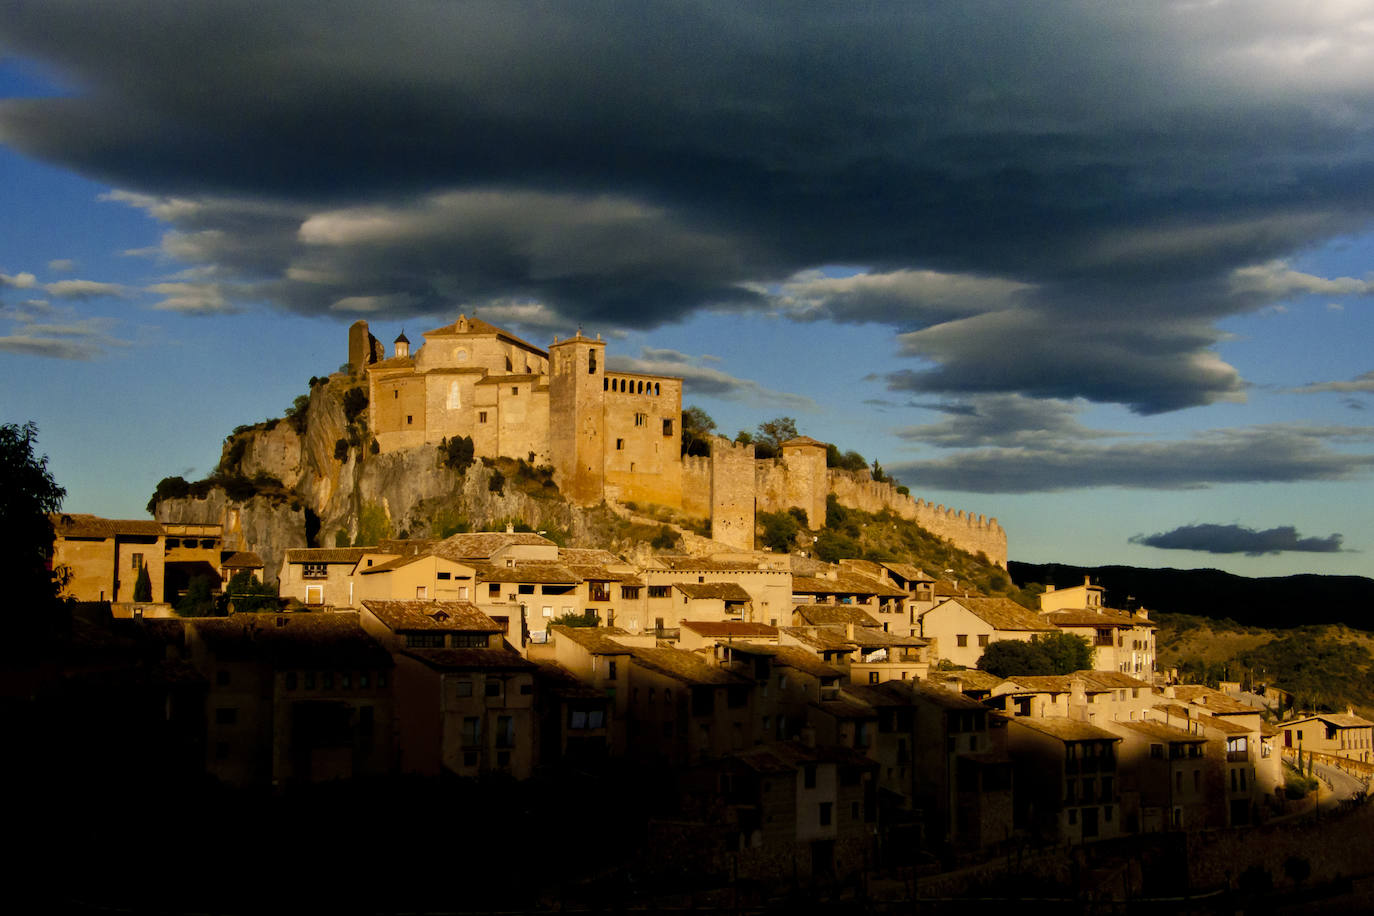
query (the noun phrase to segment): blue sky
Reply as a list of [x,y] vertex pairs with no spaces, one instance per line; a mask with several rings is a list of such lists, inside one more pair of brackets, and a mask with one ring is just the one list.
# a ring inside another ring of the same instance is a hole
[[1223,568],[1244,574],[1368,573],[1374,542],[1374,310],[1374,42],[1374,8],[1364,4],[1134,4],[1122,11],[1069,3],[1015,10],[813,7],[808,17],[774,4],[620,5],[411,4],[383,15],[369,4],[336,3],[328,15],[248,2],[193,10],[165,4],[54,2],[14,9],[0,29],[0,422],[35,421],[70,510],[137,518],[158,478],[208,474],[229,429],[274,415],[344,359],[346,325],[363,316],[386,342],[474,312],[543,344],[580,326],[607,337],[619,365],[684,376],[687,403],[703,406],[727,434],[788,414],[803,432],[877,459],[922,498],[999,517],[1015,560]]

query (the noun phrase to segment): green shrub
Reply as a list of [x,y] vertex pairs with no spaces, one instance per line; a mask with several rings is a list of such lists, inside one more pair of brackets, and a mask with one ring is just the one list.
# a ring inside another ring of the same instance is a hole
[[757,514],[757,522],[762,528],[761,545],[773,550],[785,552],[790,551],[800,530],[797,519],[788,512],[761,512]]
[[441,442],[439,448],[440,461],[442,465],[459,473],[464,473],[474,463],[474,445],[470,436],[444,438]]
[[347,422],[351,424],[355,422],[368,405],[368,397],[361,387],[355,387],[348,390],[343,397],[343,408]]

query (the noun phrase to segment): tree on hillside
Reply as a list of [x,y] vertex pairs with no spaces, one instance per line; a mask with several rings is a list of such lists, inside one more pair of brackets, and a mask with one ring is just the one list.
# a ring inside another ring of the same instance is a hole
[[683,410],[681,416],[681,424],[682,436],[681,453],[685,455],[704,456],[709,454],[709,438],[716,428],[716,423],[701,407],[693,405]]
[[776,457],[781,454],[780,447],[782,443],[799,435],[794,417],[778,417],[758,425],[757,434],[753,439],[756,449],[756,456],[760,458],[767,458]]
[[[33,422],[22,424],[0,424],[0,547],[9,564],[7,580],[7,604],[16,611],[27,612],[55,604],[61,583],[61,576],[48,568],[55,536],[50,514],[59,512],[66,491],[55,482],[48,468],[48,457],[35,455],[37,428]],[[15,616],[22,618],[29,615],[21,613]]]
[[757,521],[763,530],[760,540],[761,546],[777,551],[788,552],[793,547],[800,527],[795,516],[788,512],[758,512]]

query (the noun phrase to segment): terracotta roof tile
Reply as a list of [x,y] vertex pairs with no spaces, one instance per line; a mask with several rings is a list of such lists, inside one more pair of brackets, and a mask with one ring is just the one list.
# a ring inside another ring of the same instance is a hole
[[361,604],[394,632],[421,630],[433,631],[502,633],[505,629],[471,603],[460,601],[391,601],[364,599]]
[[674,587],[681,591],[687,597],[693,599],[719,599],[729,602],[751,602],[753,597],[741,586],[735,583],[725,582],[708,582],[706,583],[675,583]]
[[473,669],[533,670],[537,666],[510,649],[452,648],[406,648],[405,654],[416,658],[435,668],[462,669]]
[[727,670],[708,663],[695,653],[669,648],[649,648],[632,647],[631,656],[635,663],[648,669],[691,685],[719,685],[744,684],[748,682]]
[[1016,725],[1065,741],[1101,740],[1122,741],[1120,737],[1097,726],[1063,717],[1039,718],[1017,717],[1010,721]]
[[455,534],[435,544],[432,549],[435,555],[457,560],[488,559],[504,547],[511,546],[535,546],[556,547],[555,543],[538,534],[526,532],[472,532]]
[[860,608],[850,605],[799,604],[792,607],[794,616],[800,617],[804,625],[815,626],[841,626],[851,623],[857,628],[872,628],[881,630],[881,623]]
[[630,655],[630,648],[612,638],[613,635],[629,635],[626,631],[613,627],[569,627],[562,625],[553,625],[548,628],[556,639],[567,639],[594,654],[609,655]]
[[353,548],[294,548],[285,550],[285,558],[288,563],[356,564],[361,557],[374,549],[365,547],[355,547]]
[[123,535],[127,536],[154,537],[164,534],[162,525],[154,520],[143,520],[109,519],[89,514],[57,513],[49,516],[58,537],[92,537],[105,538]]
[[763,624],[737,621],[682,621],[680,626],[706,638],[777,638],[778,628]]
[[1004,597],[989,598],[985,597],[973,598],[956,597],[948,600],[954,601],[998,630],[1053,632],[1055,627],[1041,619],[1039,615]]
[[232,568],[262,569],[264,565],[260,557],[255,552],[237,551],[220,560],[221,567]]

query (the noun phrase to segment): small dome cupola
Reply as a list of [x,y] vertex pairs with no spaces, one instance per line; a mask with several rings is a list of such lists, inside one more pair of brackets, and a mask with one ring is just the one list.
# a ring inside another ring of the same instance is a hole
[[402,330],[394,342],[394,356],[400,358],[410,356],[410,342]]

